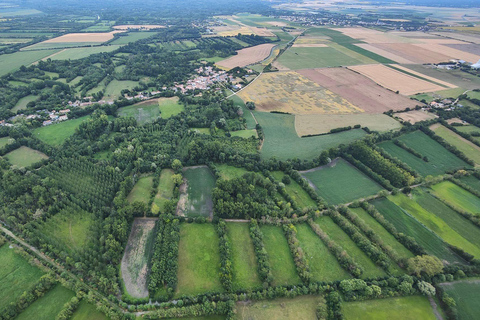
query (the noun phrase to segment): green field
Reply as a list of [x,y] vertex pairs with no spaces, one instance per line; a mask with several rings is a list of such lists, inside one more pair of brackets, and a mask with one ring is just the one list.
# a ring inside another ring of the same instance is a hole
[[172,97],[174,98],[162,98],[158,100],[159,105],[162,118],[167,119],[184,111],[184,107],[183,104],[180,104],[177,97]]
[[304,296],[291,299],[284,298],[272,300],[260,301],[246,304],[242,303],[237,303],[235,319],[242,320],[309,320],[316,319],[316,309],[320,303],[325,303],[323,297],[319,296]]
[[70,319],[71,320],[108,320],[109,318],[102,313],[98,311],[97,310],[95,306],[95,305],[90,304],[87,302],[82,300],[79,305],[77,309],[74,313]]
[[473,214],[480,215],[480,198],[477,197],[464,189],[449,181],[444,181],[431,187],[436,195],[442,199],[446,201],[455,207]]
[[80,48],[71,48],[63,50],[50,58],[53,60],[73,60],[85,58],[91,55],[104,52],[108,53],[114,51],[120,47],[119,45],[109,45],[107,46],[86,47]]
[[[284,185],[287,192],[293,199],[300,208],[317,207],[316,203],[300,185],[295,181],[292,178],[290,184]],[[280,182],[286,174],[280,171],[276,171],[272,173],[273,177]]]
[[113,45],[123,45],[140,40],[148,38],[156,34],[156,32],[128,32],[128,35],[119,37],[115,40],[110,43]]
[[247,108],[246,107],[244,101],[237,95],[235,95],[228,98],[233,101],[235,106],[241,107],[243,111],[243,118],[245,119],[246,123],[247,129],[255,129],[256,127],[256,123],[249,109]]
[[165,203],[170,200],[173,196],[174,186],[172,179],[173,174],[174,174],[173,170],[169,169],[163,169],[160,175],[160,179],[156,195],[155,194],[154,200],[152,206],[152,212],[154,213],[163,212],[165,208]]
[[252,130],[247,130],[231,131],[230,133],[232,137],[239,137],[247,139],[253,137],[257,138],[257,131],[254,129],[250,129]]
[[335,147],[341,144],[346,144],[359,139],[366,135],[365,131],[358,129],[346,131],[338,133],[312,137],[301,138],[296,134],[294,122],[296,118],[292,115],[267,113],[265,112],[253,112],[264,132],[265,138],[261,152],[262,159],[268,159],[274,157],[280,160],[284,160],[297,158],[301,160],[310,160],[320,155],[321,152],[330,148]]
[[180,232],[178,274],[177,297],[184,294],[193,295],[208,292],[216,292],[223,291],[218,275],[220,262],[219,251],[219,240],[212,224],[187,224],[185,223],[181,225]]
[[118,111],[118,115],[124,117],[131,117],[135,118],[138,124],[144,124],[154,120],[160,116],[160,112],[159,105],[156,99],[145,101],[133,105],[121,108]]
[[215,166],[219,174],[221,179],[228,180],[236,178],[241,177],[246,173],[248,172],[246,169],[227,165],[225,164],[219,164]]
[[153,176],[145,176],[147,177],[142,177],[138,180],[133,188],[127,198],[130,202],[139,201],[144,203],[147,204],[150,198],[151,192],[153,185]]
[[404,233],[405,235],[413,237],[419,245],[423,247],[429,254],[436,256],[442,260],[445,260],[451,262],[464,262],[461,258],[452,252],[442,240],[412,217],[408,216],[403,210],[394,203],[384,198],[372,201],[372,203],[385,218],[387,220],[394,225],[398,232]]
[[34,135],[41,140],[46,143],[54,146],[63,144],[65,140],[75,133],[75,131],[80,125],[83,122],[90,118],[90,116],[85,116],[78,118],[74,119],[65,121],[47,126],[39,127],[33,131],[33,135]]
[[31,288],[35,283],[43,274],[41,270],[31,265],[21,256],[15,253],[14,249],[9,247],[9,243],[5,243],[0,249],[0,311],[11,303],[16,301],[21,295],[25,291]]
[[262,284],[258,276],[257,271],[258,267],[252,241],[249,234],[249,223],[228,223],[227,227],[233,265],[233,286],[234,290],[261,287]]
[[4,137],[0,138],[0,148],[2,148],[8,144],[10,143],[11,138],[7,136],[8,137]]
[[28,96],[21,98],[12,109],[12,112],[16,113],[17,111],[21,110],[26,109],[28,103],[34,101],[38,98],[38,95],[28,95]]
[[382,190],[382,187],[373,181],[356,168],[343,159],[339,159],[333,166],[326,166],[314,171],[301,173],[302,175],[311,181],[315,185],[317,193],[329,203],[334,204],[348,203],[354,200],[364,198],[375,194]]
[[[459,126],[455,128],[458,130],[458,131],[470,134],[475,133],[473,132],[480,134],[480,128],[472,125],[465,125],[463,126]],[[471,136],[471,138],[475,141],[480,142],[480,136]]]
[[[461,181],[471,187],[479,191],[480,191],[480,179],[479,179],[472,175],[468,176],[467,176],[460,178]],[[0,140],[0,148],[1,146],[1,138]]]
[[60,50],[40,50],[38,51],[24,51],[18,52],[11,54],[4,54],[0,56],[0,77],[19,68],[23,65],[28,66],[33,63],[44,58],[53,54]]
[[327,233],[329,237],[344,249],[356,262],[356,263],[362,267],[364,271],[361,278],[373,278],[382,277],[386,275],[385,271],[384,271],[373,262],[353,241],[331,218],[327,216],[323,216],[316,219],[315,221],[325,233]]
[[351,278],[350,274],[342,268],[334,256],[329,251],[327,247],[319,237],[315,233],[308,224],[296,224],[297,232],[297,237],[304,252],[309,265],[313,281],[325,281],[327,282]]
[[121,97],[121,91],[125,89],[131,90],[137,86],[138,86],[138,82],[136,81],[125,80],[121,81],[114,79],[109,83],[105,89],[105,92],[103,98],[105,100],[115,100]]
[[39,229],[46,236],[54,239],[65,246],[66,251],[71,252],[84,249],[88,243],[93,232],[91,232],[95,222],[93,214],[82,210],[76,210],[72,208],[67,208],[53,216],[44,223]]
[[185,204],[185,212],[187,216],[204,216],[209,217],[212,213],[213,208],[212,195],[212,191],[215,185],[215,179],[209,168],[203,167],[190,169],[185,170],[184,175],[187,180],[188,187],[187,190],[187,200]]
[[462,249],[468,253],[473,254],[476,258],[480,257],[480,248],[467,240],[460,234],[453,229],[443,220],[438,216],[433,213],[426,210],[413,199],[401,193],[394,196],[389,196],[388,199],[407,212],[447,243]]
[[462,281],[450,283],[441,284],[442,288],[455,300],[456,304],[456,308],[458,312],[458,320],[477,320],[480,313],[480,305],[478,299],[479,294],[480,296],[480,283],[476,280],[470,282],[466,281]]
[[277,60],[278,63],[292,70],[316,68],[335,67],[355,65],[362,64],[362,62],[339,51],[331,47],[291,47],[281,55]]
[[459,150],[465,154],[468,158],[472,160],[478,165],[480,164],[480,148],[471,142],[465,139],[454,132],[443,126],[440,126],[434,129],[435,133],[444,139],[450,144],[454,146]]
[[36,163],[44,159],[48,159],[48,156],[39,151],[23,146],[10,152],[5,155],[5,158],[13,165],[20,167],[27,167]]
[[411,296],[407,297],[392,298],[353,302],[347,302],[342,304],[342,310],[345,320],[382,320],[386,319],[393,320],[415,320],[419,319],[426,320],[437,320],[427,297],[421,296]]
[[401,259],[407,259],[415,256],[406,248],[399,242],[398,242],[394,236],[390,233],[374,218],[363,209],[361,208],[350,208],[351,212],[352,211],[362,220],[374,231],[376,235],[380,237],[384,244],[390,246],[398,254]]
[[73,292],[59,284],[52,289],[48,292],[42,297],[37,300],[26,309],[19,316],[14,319],[19,320],[29,320],[33,319],[38,320],[50,320],[55,319],[56,315],[62,310],[65,303],[75,296],[74,292]]
[[264,236],[264,245],[269,259],[269,263],[273,276],[275,285],[292,285],[302,283],[297,273],[296,268],[287,240],[281,227],[266,225],[261,227],[261,230]]
[[418,131],[414,131],[416,132],[405,134],[398,139],[422,155],[427,157],[429,161],[427,162],[415,156],[403,149],[399,147],[390,141],[380,143],[379,146],[389,153],[392,156],[400,159],[423,176],[432,175],[440,175],[450,170],[466,167],[470,167],[469,165],[444,148],[438,143],[422,132]]

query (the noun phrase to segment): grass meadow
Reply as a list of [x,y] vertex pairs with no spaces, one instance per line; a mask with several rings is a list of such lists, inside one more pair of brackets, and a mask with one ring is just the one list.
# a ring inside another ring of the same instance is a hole
[[227,165],[225,164],[220,164],[216,165],[216,169],[217,169],[221,179],[228,180],[230,180],[235,178],[242,177],[245,173],[249,172],[246,169]]
[[41,270],[31,265],[22,257],[15,252],[14,249],[9,247],[9,243],[5,243],[0,249],[0,311],[11,303],[16,301],[23,292],[31,288],[34,284],[43,274]]
[[458,281],[460,282],[446,283],[440,286],[455,300],[456,304],[456,308],[458,312],[458,319],[463,320],[473,320],[478,319],[478,315],[480,314],[480,305],[478,299],[479,294],[480,296],[480,283],[477,281],[467,282],[469,281]]
[[431,187],[435,195],[446,201],[453,206],[460,209],[471,213],[476,215],[480,215],[480,199],[466,190],[453,183],[449,181],[444,181]]
[[108,320],[109,318],[105,315],[96,309],[95,305],[90,304],[87,302],[82,300],[79,305],[77,309],[73,314],[70,320]]
[[345,320],[381,320],[385,319],[394,320],[417,319],[428,320],[437,320],[427,297],[423,296],[409,296],[407,297],[401,297],[382,299],[353,302],[347,302],[342,304],[342,310]]
[[167,119],[184,111],[184,107],[183,104],[180,104],[177,97],[172,97],[174,98],[162,98],[158,100],[159,105],[162,118]]
[[38,320],[50,320],[55,319],[56,315],[62,310],[65,303],[75,296],[74,292],[58,284],[43,296],[37,300],[26,309],[20,315],[15,318],[17,320],[29,320],[33,319]]
[[362,267],[364,271],[361,278],[371,278],[382,277],[387,274],[371,260],[355,243],[329,216],[323,216],[316,219],[315,221],[325,233],[327,233],[329,237],[339,245]]
[[48,156],[39,151],[23,146],[10,152],[5,155],[5,158],[13,165],[20,167],[27,167],[32,165],[44,159],[48,159]]
[[384,243],[394,249],[402,259],[406,259],[410,258],[414,256],[412,252],[411,252],[399,242],[396,239],[393,235],[389,232],[374,218],[363,209],[361,208],[350,208],[351,212],[352,211],[361,219],[381,238]]
[[11,111],[15,113],[20,110],[26,109],[28,103],[36,100],[39,97],[36,95],[29,95],[20,99],[19,100]]
[[65,49],[59,52],[51,57],[52,60],[71,60],[82,59],[94,54],[106,52],[106,53],[114,51],[121,46],[115,45],[109,45],[107,46],[84,47],[82,48],[71,48]]
[[129,43],[148,38],[156,34],[156,32],[127,32],[129,33],[125,36],[121,36],[119,37],[115,40],[110,43],[113,45],[125,45]]
[[452,252],[442,240],[431,231],[425,227],[415,219],[404,212],[398,205],[385,198],[372,201],[372,203],[385,218],[387,220],[394,225],[398,232],[404,233],[405,235],[413,237],[417,242],[421,246],[430,254],[452,263],[455,262],[464,262],[459,256]]
[[4,54],[0,56],[0,77],[19,68],[23,65],[27,66],[35,62],[51,55],[59,51],[60,50],[41,50],[37,51],[22,51],[11,54]]
[[334,67],[355,65],[362,64],[362,62],[343,53],[331,47],[291,47],[278,58],[277,62],[286,67],[292,70],[317,68]]
[[269,320],[273,319],[278,320],[307,320],[316,319],[316,309],[319,304],[324,304],[326,300],[321,296],[304,296],[291,299],[287,298],[255,302],[246,304],[242,303],[237,303],[235,319],[242,320],[246,319],[259,320]]
[[[288,194],[290,195],[300,208],[317,207],[316,203],[300,185],[295,181],[292,178],[290,184],[285,185],[285,188]],[[273,177],[280,182],[286,174],[280,171],[276,171],[272,173]]]
[[121,81],[114,79],[106,86],[103,98],[105,100],[115,100],[121,97],[121,91],[125,89],[131,90],[137,86],[138,86],[138,82],[137,81],[125,80]]
[[329,204],[336,204],[347,203],[354,200],[370,196],[375,194],[382,190],[382,187],[373,181],[356,168],[343,159],[339,159],[336,163],[331,166],[322,167],[317,170],[302,173],[302,175],[311,181],[315,185],[318,195],[325,199]]
[[245,119],[246,123],[247,129],[254,129],[256,128],[256,124],[255,120],[252,115],[252,114],[248,108],[247,109],[244,102],[237,94],[233,96],[228,99],[232,100],[235,106],[242,108],[243,112],[243,118]]
[[4,137],[0,138],[0,148],[2,148],[11,142],[10,141],[11,138],[7,136],[8,137]]
[[459,150],[465,154],[468,158],[472,160],[478,165],[480,164],[480,147],[479,147],[447,128],[443,126],[439,126],[433,129],[435,133],[441,137],[450,144],[454,146]]
[[212,195],[212,191],[215,185],[215,178],[209,168],[203,167],[198,168],[188,169],[184,173],[188,185],[187,192],[187,200],[185,206],[185,212],[187,216],[204,216],[209,217],[212,213],[213,208]]
[[49,145],[57,146],[63,144],[65,140],[74,134],[76,129],[80,126],[81,123],[89,119],[90,115],[78,118],[69,120],[55,124],[50,125],[37,128],[33,131],[33,135]]
[[[472,175],[468,176],[466,176],[459,179],[462,181],[462,182],[479,191],[480,191],[480,179],[479,179]],[[1,138],[0,140],[0,148],[1,146]]]
[[303,138],[298,137],[294,126],[295,118],[293,115],[279,114],[260,112],[254,112],[255,117],[261,126],[264,132],[265,138],[261,152],[261,157],[264,159],[275,157],[280,160],[284,160],[297,158],[301,160],[310,160],[319,155],[322,151],[339,145],[343,143],[346,144],[361,138],[366,135],[365,131],[358,129],[332,134]]
[[239,137],[247,139],[253,137],[257,138],[258,137],[257,132],[255,129],[250,129],[252,130],[247,130],[231,131],[230,133],[232,137]]
[[346,279],[351,278],[351,275],[341,267],[337,260],[329,251],[327,247],[319,237],[315,233],[308,224],[296,224],[297,232],[297,237],[304,252],[309,265],[313,281],[326,281],[326,282]]
[[130,202],[138,201],[142,202],[146,204],[148,203],[150,198],[151,192],[153,185],[153,176],[144,176],[146,177],[142,177],[138,180],[133,188],[127,198]]
[[173,170],[169,169],[163,169],[160,175],[160,179],[156,195],[155,194],[154,200],[152,206],[152,212],[154,213],[163,212],[165,209],[165,203],[170,200],[173,196],[174,186],[175,188],[172,178],[174,174]]
[[[472,125],[465,125],[463,126],[459,126],[455,128],[458,130],[458,131],[466,133],[471,134],[475,132],[480,134],[480,128]],[[479,142],[480,142],[480,137],[478,137],[472,136],[473,139]]]
[[249,234],[249,223],[228,223],[227,227],[231,250],[233,266],[233,280],[232,280],[234,289],[256,288],[262,286],[262,283],[259,278],[257,271],[258,267],[252,241]]
[[160,111],[159,106],[157,100],[153,99],[153,100],[144,101],[133,105],[121,108],[117,111],[119,116],[127,117],[131,117],[135,118],[138,124],[144,124],[154,120],[160,116]]
[[270,265],[274,280],[274,285],[292,285],[302,283],[297,273],[296,268],[287,240],[281,227],[266,225],[261,227],[261,230],[264,236],[264,243],[268,256]]
[[475,256],[476,258],[480,257],[480,248],[467,240],[460,234],[450,227],[450,225],[433,213],[428,211],[413,199],[399,192],[396,196],[389,196],[389,200],[407,212],[447,243],[454,246],[461,248],[465,251]]
[[206,292],[218,292],[223,291],[218,275],[220,271],[219,268],[220,263],[219,248],[219,242],[217,234],[212,224],[189,224],[185,223],[181,225],[180,232],[178,271],[178,282],[176,296],[187,295],[194,295]]

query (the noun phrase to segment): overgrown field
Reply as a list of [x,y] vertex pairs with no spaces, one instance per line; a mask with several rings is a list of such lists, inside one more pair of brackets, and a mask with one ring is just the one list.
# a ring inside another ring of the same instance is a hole
[[453,183],[448,181],[444,181],[431,187],[436,195],[442,199],[443,199],[455,207],[473,214],[480,215],[480,199],[474,195],[462,188]]
[[455,300],[456,304],[456,308],[458,311],[458,318],[462,320],[471,320],[478,319],[478,315],[480,314],[480,305],[478,302],[478,297],[480,293],[480,284],[477,279],[470,282],[468,281],[462,281],[450,283],[445,283],[441,285],[444,290]]
[[[285,184],[285,188],[287,192],[293,199],[299,207],[303,208],[312,207],[316,207],[317,205],[316,203],[308,194],[297,182],[290,178],[290,184]],[[282,181],[286,174],[280,171],[272,172],[273,177],[280,182]]]
[[138,124],[144,124],[154,120],[160,116],[160,111],[158,103],[156,99],[152,99],[154,100],[149,100],[125,107],[119,109],[118,112],[119,115],[125,117],[134,117]]
[[26,309],[17,317],[14,319],[23,320],[29,320],[33,319],[40,320],[50,320],[55,319],[56,315],[63,309],[64,304],[68,302],[74,295],[75,293],[58,284],[43,296],[37,300]]
[[79,127],[81,123],[89,119],[90,115],[74,119],[47,126],[40,127],[34,130],[33,133],[39,139],[46,143],[54,146],[63,144],[66,139],[75,133],[75,130]]
[[185,170],[184,174],[187,184],[186,201],[182,202],[182,197],[180,200],[180,205],[184,207],[184,213],[188,216],[204,216],[209,217],[212,213],[213,208],[212,195],[212,191],[215,185],[215,179],[209,168],[203,167],[199,167]]
[[327,166],[303,172],[302,175],[308,179],[313,183],[318,194],[329,203],[334,204],[348,203],[354,200],[370,196],[376,194],[383,188],[373,181],[352,165],[342,159],[337,159]]
[[228,180],[240,177],[247,173],[248,171],[244,168],[235,167],[224,164],[220,164],[215,166],[219,173],[221,179]]
[[77,309],[73,315],[72,314],[71,320],[108,320],[109,318],[102,313],[98,311],[97,310],[95,306],[95,305],[90,304],[85,301],[81,301]]
[[183,111],[184,111],[184,107],[183,104],[180,104],[177,97],[172,97],[174,98],[160,98],[158,101],[162,118],[166,119],[170,118],[170,117],[178,114]]
[[21,147],[6,154],[5,157],[11,164],[20,167],[27,167],[41,161],[41,160],[48,159],[48,156],[39,151],[29,148],[30,147],[21,146]]
[[164,212],[166,202],[172,199],[173,195],[174,187],[174,183],[172,177],[174,174],[173,170],[169,169],[164,169],[161,171],[160,178],[158,188],[152,206],[152,213]]

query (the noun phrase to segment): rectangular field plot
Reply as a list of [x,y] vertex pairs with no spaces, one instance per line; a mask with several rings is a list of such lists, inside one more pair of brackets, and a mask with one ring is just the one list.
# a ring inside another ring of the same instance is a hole
[[142,124],[152,121],[156,119],[160,116],[160,111],[158,103],[156,99],[145,101],[133,105],[121,108],[118,111],[119,116],[128,117],[132,117],[136,119],[137,123]]
[[27,167],[39,162],[44,159],[48,159],[48,156],[41,152],[28,147],[22,146],[21,147],[10,152],[5,155],[5,158],[13,165],[20,167]]
[[471,187],[479,191],[480,191],[480,179],[479,179],[472,175],[468,176],[467,176],[460,178],[461,181]]
[[405,235],[413,237],[419,245],[423,247],[428,253],[448,262],[464,262],[461,258],[449,249],[445,243],[437,236],[421,224],[415,219],[404,212],[402,208],[399,207],[394,203],[384,198],[372,201],[372,203],[385,218],[387,220],[394,225],[398,232],[404,233]]
[[350,210],[354,212],[361,219],[381,238],[384,243],[394,249],[402,259],[406,259],[410,258],[414,256],[412,252],[411,252],[400,243],[396,239],[393,235],[386,230],[380,223],[363,209],[361,208],[351,208]]
[[287,240],[281,227],[265,225],[260,228],[264,236],[264,244],[269,258],[269,262],[274,279],[275,285],[291,285],[301,283],[301,281],[297,273],[296,268]]
[[180,233],[178,273],[177,272],[178,282],[176,296],[187,295],[194,295],[209,292],[218,292],[223,291],[219,278],[219,267],[220,263],[219,248],[219,240],[212,224],[185,224],[181,224]]
[[292,70],[303,69],[317,68],[334,67],[355,65],[362,64],[362,62],[339,51],[331,47],[326,46],[324,47],[291,47],[280,56],[277,62],[283,66]]
[[148,203],[153,185],[153,176],[145,176],[147,177],[142,177],[138,180],[128,196],[127,199],[131,202],[140,201],[138,202]]
[[248,172],[246,169],[242,168],[235,167],[224,164],[220,164],[222,165],[216,165],[216,169],[217,169],[220,176],[220,179],[229,180],[236,178],[241,177],[246,173]]
[[152,211],[155,215],[159,212],[164,212],[165,208],[165,204],[172,199],[173,195],[174,187],[174,183],[172,177],[174,174],[173,170],[169,169],[164,169],[161,171],[160,178],[158,188],[152,206]]
[[261,151],[261,157],[264,159],[275,157],[280,160],[284,160],[297,158],[301,160],[309,160],[320,155],[322,151],[339,145],[343,143],[347,144],[361,138],[366,135],[365,131],[358,129],[332,134],[305,138],[298,137],[294,125],[295,117],[291,115],[267,113],[263,112],[255,112],[255,116],[264,130],[265,139]]
[[47,126],[37,128],[33,131],[33,135],[41,140],[46,143],[54,146],[63,144],[66,139],[74,134],[76,129],[80,126],[81,123],[89,119],[89,116],[85,116],[83,117],[74,119]]
[[389,200],[407,212],[447,243],[462,249],[478,258],[480,255],[480,247],[477,246],[468,241],[452,228],[442,219],[433,213],[426,210],[412,199],[401,193],[394,196],[389,196]]
[[73,292],[59,284],[49,291],[42,297],[37,300],[26,309],[17,317],[14,319],[19,320],[29,320],[33,319],[38,320],[50,320],[55,319],[56,315],[63,309],[64,304],[68,302],[71,298],[75,296],[74,292]]
[[342,310],[345,320],[381,320],[385,319],[394,320],[412,320],[416,319],[429,320],[435,320],[437,319],[426,296],[412,296],[408,297],[391,298],[353,302],[347,302],[342,304]]
[[324,304],[326,300],[321,296],[305,296],[292,299],[278,299],[267,301],[263,301],[244,303],[238,302],[236,308],[236,314],[235,319],[242,320],[246,319],[259,320],[269,320],[273,319],[278,320],[307,320],[316,319],[316,309],[321,303]]
[[478,165],[480,164],[480,147],[479,147],[470,141],[460,136],[454,132],[447,128],[438,124],[436,124],[430,127],[435,133],[441,137],[450,144],[454,146],[459,150],[465,154],[468,158],[472,160]]
[[103,98],[105,100],[113,100],[111,101],[118,99],[121,95],[121,91],[125,89],[131,90],[132,89],[138,85],[138,82],[136,81],[125,80],[121,81],[117,80],[113,80],[106,86]]
[[133,222],[132,228],[121,264],[121,270],[126,292],[133,297],[138,298],[144,298],[148,296],[147,275],[148,277],[148,265],[155,240],[155,225],[156,219],[138,218]]
[[362,267],[364,271],[362,275],[363,278],[373,278],[382,277],[387,274],[371,260],[355,243],[330,217],[324,216],[316,219],[315,221],[320,227],[323,231],[327,233],[329,237],[339,245]]
[[105,52],[110,52],[114,51],[121,46],[115,45],[109,45],[107,46],[86,47],[78,48],[72,48],[64,49],[50,56],[51,60],[72,60],[85,58],[93,54]]
[[96,306],[91,304],[85,301],[81,301],[77,309],[73,314],[70,320],[109,320],[109,318],[105,315],[96,309]]
[[249,223],[228,223],[228,235],[231,249],[233,264],[233,284],[234,288],[242,289],[260,287],[262,284],[258,276],[257,271],[258,267],[252,241],[249,234]]
[[304,252],[308,262],[313,281],[326,281],[326,282],[346,279],[351,278],[350,274],[342,268],[334,256],[329,251],[325,244],[323,242],[315,233],[308,224],[296,224],[297,232],[297,237]]
[[170,98],[162,98],[158,99],[158,102],[162,118],[166,119],[178,114],[184,111],[184,105],[180,103],[179,102],[178,97],[174,97]]
[[476,215],[480,215],[480,199],[466,190],[449,181],[444,181],[431,187],[433,190],[435,195],[446,201],[453,206],[458,209],[463,210]]
[[330,204],[336,204],[347,203],[351,201],[373,195],[379,192],[382,188],[356,168],[342,159],[337,159],[328,165],[317,169],[307,170],[301,174],[313,183],[318,194]]
[[22,51],[16,52],[12,54],[5,54],[1,55],[0,60],[0,77],[19,68],[23,65],[27,66],[37,61],[47,57],[59,51],[60,50],[41,50],[37,51]]
[[465,320],[473,320],[478,319],[480,312],[480,305],[478,299],[480,292],[480,284],[478,280],[473,280],[471,281],[463,281],[448,283],[441,284],[441,287],[455,300],[456,304],[456,308],[458,312],[458,319]]
[[[312,207],[317,207],[316,203],[308,194],[297,182],[290,178],[290,184],[285,184],[285,188],[287,192],[293,199],[299,207],[303,208]],[[283,178],[284,178],[286,174],[280,171],[276,171],[271,173],[277,181],[281,182]]]
[[9,243],[5,243],[0,249],[0,311],[11,303],[16,301],[21,296],[23,292],[33,287],[35,283],[43,274],[41,270],[31,265],[23,258],[14,252],[14,249],[10,247]]
[[35,101],[38,97],[37,95],[28,95],[18,100],[18,101],[12,110],[12,112],[16,112],[20,110],[26,109],[29,102],[31,102]]
[[188,216],[211,216],[213,211],[212,192],[215,185],[215,179],[209,168],[205,167],[201,167],[197,168],[185,169],[184,175],[187,182],[187,192],[180,197],[179,206],[184,214]]

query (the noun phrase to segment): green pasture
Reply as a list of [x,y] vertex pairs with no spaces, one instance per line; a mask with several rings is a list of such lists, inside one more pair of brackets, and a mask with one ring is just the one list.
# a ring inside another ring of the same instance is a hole
[[23,65],[28,66],[35,62],[51,55],[59,51],[60,50],[41,50],[37,51],[21,51],[11,54],[6,54],[0,55],[0,77],[19,68]]
[[388,197],[388,199],[411,215],[447,243],[462,249],[478,258],[480,255],[480,247],[476,246],[464,238],[447,224],[447,223],[438,216],[433,213],[426,210],[415,201],[402,193],[398,193],[397,195]]
[[329,237],[339,245],[362,267],[364,271],[361,278],[373,278],[382,277],[387,274],[371,260],[355,243],[330,217],[326,216],[322,216],[314,220],[326,234],[327,233]]
[[119,37],[110,43],[113,45],[126,45],[126,44],[151,37],[156,34],[158,33],[154,32],[145,32],[141,31],[139,32],[128,32],[128,35],[124,36],[119,36]]
[[231,131],[230,133],[232,137],[239,137],[247,139],[252,137],[257,138],[257,131],[254,129],[250,129],[252,130],[247,130]]
[[101,312],[97,310],[95,305],[89,303],[83,300],[82,300],[79,305],[77,309],[73,314],[70,320],[108,320],[109,318]]
[[220,175],[220,178],[226,180],[230,180],[235,178],[242,177],[245,173],[249,172],[244,168],[243,168],[231,166],[224,164],[217,164],[215,166],[217,170]]
[[116,50],[121,46],[117,45],[109,45],[107,46],[84,47],[80,48],[70,48],[63,50],[57,54],[56,54],[50,59],[55,60],[73,60],[85,58],[93,54],[104,53],[112,52]]
[[466,190],[453,183],[449,181],[444,181],[431,187],[435,195],[446,201],[453,206],[460,209],[471,213],[476,215],[480,215],[480,199]]
[[135,185],[129,194],[127,198],[130,202],[140,201],[146,204],[149,202],[150,197],[152,188],[153,188],[153,176],[149,176],[141,177],[136,183]]
[[295,264],[286,238],[282,228],[276,226],[266,225],[261,227],[261,230],[264,236],[264,244],[273,276],[275,285],[292,285],[302,283],[297,273]]
[[455,262],[464,262],[461,258],[451,251],[443,241],[431,231],[425,227],[415,219],[404,212],[398,205],[385,198],[372,201],[372,203],[385,218],[388,221],[394,225],[397,231],[414,238],[418,244],[424,248],[429,254],[436,256],[442,260],[445,260],[452,263]]
[[50,320],[55,319],[56,315],[62,310],[65,303],[69,302],[71,298],[75,296],[74,292],[58,284],[43,296],[37,300],[26,309],[17,317],[14,319],[19,320],[29,320],[33,319],[38,320]]
[[167,119],[184,111],[184,105],[180,103],[179,102],[177,97],[172,97],[174,98],[160,98],[158,101],[162,118]]
[[8,137],[4,137],[0,138],[0,148],[2,148],[10,143],[10,140],[13,138],[11,138],[7,136]]
[[410,296],[406,297],[401,297],[381,299],[363,301],[349,302],[342,303],[342,310],[345,320],[382,320],[386,319],[393,320],[414,320],[418,319],[427,320],[437,320],[432,308],[427,297],[423,296]]
[[44,159],[48,159],[48,156],[39,151],[23,146],[10,152],[5,155],[5,158],[13,165],[20,167],[27,167],[32,165]]
[[308,224],[296,224],[297,232],[297,237],[304,252],[309,265],[313,281],[323,281],[327,282],[351,278],[351,275],[341,267],[337,260],[330,252],[327,247],[319,237],[315,233]]
[[257,273],[258,266],[252,241],[249,234],[249,223],[228,223],[227,232],[230,244],[233,267],[233,278],[232,280],[234,289],[241,289],[261,287],[262,284]]
[[240,320],[273,320],[299,320],[316,319],[316,310],[319,304],[324,304],[326,300],[321,296],[303,296],[292,299],[284,298],[280,299],[252,302],[246,304],[237,302],[235,319]]
[[[467,176],[460,178],[461,181],[471,187],[479,191],[480,191],[480,179],[479,179],[472,175],[468,176]],[[0,140],[0,148],[1,146],[1,138]]]
[[359,139],[366,135],[365,131],[358,129],[346,131],[338,133],[312,137],[299,138],[295,130],[294,119],[296,118],[292,115],[258,112],[254,112],[255,117],[261,126],[264,132],[265,138],[261,152],[261,157],[264,159],[275,157],[280,160],[294,159],[297,158],[301,160],[309,160],[319,156],[322,151],[335,147],[341,144],[347,144]]
[[456,308],[458,312],[458,320],[477,320],[480,313],[480,305],[478,299],[479,294],[480,296],[480,283],[476,280],[470,281],[466,280],[451,283],[447,283],[441,284],[441,286],[447,294],[448,294],[455,300],[456,304]]
[[14,113],[20,110],[26,109],[29,102],[35,101],[38,97],[38,95],[28,95],[28,96],[21,98],[12,109],[12,113],[13,111]]
[[[290,184],[285,184],[285,188],[288,194],[290,195],[300,208],[317,207],[316,203],[300,185],[295,181],[292,178]],[[271,172],[273,176],[277,181],[281,182],[286,173],[280,171]]]
[[191,295],[200,294],[206,292],[218,292],[223,291],[218,275],[220,271],[219,240],[213,225],[209,224],[183,223],[180,228],[179,258],[177,275],[178,279],[176,294],[178,297],[184,294]]
[[329,203],[334,204],[348,203],[354,200],[364,198],[375,194],[382,190],[382,187],[373,181],[356,168],[343,159],[338,159],[338,161],[331,166],[322,167],[313,171],[304,172],[302,175],[311,181],[315,185],[317,193]]
[[164,169],[161,171],[160,178],[158,188],[152,206],[152,212],[156,214],[156,213],[164,211],[166,202],[172,199],[173,195],[174,187],[175,187],[171,177],[175,174],[172,169]]
[[472,160],[478,165],[480,164],[480,148],[471,142],[465,139],[449,129],[443,126],[440,126],[434,129],[435,133],[444,139],[448,143],[454,146],[459,150],[465,154],[468,158]]
[[229,99],[233,101],[235,106],[242,108],[243,112],[243,117],[246,121],[247,129],[254,129],[256,128],[256,124],[255,120],[252,115],[252,114],[248,108],[247,109],[244,102],[238,95],[234,95],[229,98]]
[[[480,128],[472,125],[464,125],[462,126],[455,127],[458,131],[470,134],[475,133],[480,133]],[[480,142],[480,137],[471,136],[475,141]]]
[[89,116],[82,117],[65,121],[47,126],[43,126],[38,128],[33,131],[33,135],[44,142],[51,145],[56,146],[63,144],[65,140],[74,134],[76,129],[80,126],[81,123],[89,119],[91,117]]
[[34,44],[27,47],[23,49],[23,52],[32,51],[36,51],[56,49],[58,50],[70,48],[99,46],[104,42],[40,42],[35,44]]
[[215,178],[209,168],[203,167],[190,169],[185,170],[184,175],[187,180],[188,187],[187,190],[187,198],[185,212],[187,216],[205,216],[207,217],[211,215],[213,208],[212,195],[212,191],[215,185]]
[[118,115],[124,117],[132,117],[136,119],[137,123],[141,125],[154,120],[160,116],[160,112],[159,105],[156,99],[147,101],[128,106],[118,109]]
[[21,295],[25,291],[31,288],[35,283],[44,274],[41,270],[29,264],[23,257],[16,253],[14,249],[10,248],[10,244],[7,243],[0,247],[0,311],[11,303],[16,301]]
[[339,51],[331,47],[289,47],[277,60],[278,63],[292,70],[316,68],[337,67],[363,64],[362,62]]
[[108,100],[115,100],[121,97],[121,91],[125,89],[131,90],[137,86],[138,86],[138,82],[136,81],[124,80],[120,81],[115,79],[109,83],[105,89],[105,93],[104,94],[103,99]]
[[352,211],[372,229],[381,239],[383,243],[391,247],[398,254],[400,258],[405,259],[411,258],[415,255],[411,252],[405,247],[389,232],[374,218],[363,209],[361,208],[350,208],[351,212]]

